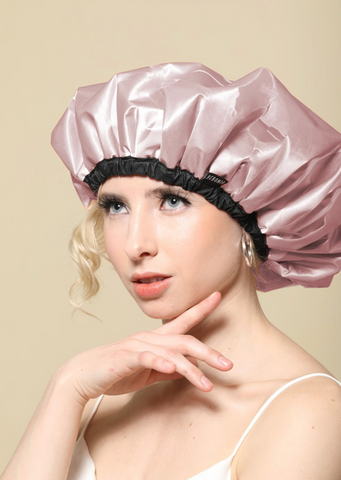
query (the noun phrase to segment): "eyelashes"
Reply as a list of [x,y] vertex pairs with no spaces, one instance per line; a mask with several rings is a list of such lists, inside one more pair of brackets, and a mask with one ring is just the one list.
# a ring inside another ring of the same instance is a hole
[[184,195],[180,193],[180,189],[174,189],[168,187],[164,187],[166,188],[159,189],[156,195],[161,201],[162,199],[162,204],[167,200],[173,199],[177,199],[188,205],[190,204],[189,200],[187,199],[188,195],[188,192]]
[[[174,210],[179,209],[179,202],[185,205],[190,205],[191,203],[187,198],[189,193],[183,194],[180,188],[165,187],[163,188],[156,189],[151,193],[156,197],[161,200],[161,206],[163,210]],[[108,214],[113,214],[114,212],[112,210],[114,206],[115,209],[115,213],[121,213],[123,208],[128,208],[124,202],[121,198],[114,194],[110,193],[105,193],[98,197],[97,203],[99,208],[103,210]],[[164,208],[168,201],[168,208]]]
[[99,208],[103,210],[107,213],[109,213],[110,209],[113,205],[124,205],[124,204],[118,197],[113,194],[107,193],[106,193],[97,198],[97,203]]

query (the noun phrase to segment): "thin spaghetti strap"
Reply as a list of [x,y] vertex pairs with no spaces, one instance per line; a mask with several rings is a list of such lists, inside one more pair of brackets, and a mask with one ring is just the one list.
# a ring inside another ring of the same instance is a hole
[[230,458],[233,458],[236,454],[241,445],[248,434],[254,425],[265,410],[272,402],[278,396],[284,391],[291,386],[299,382],[312,377],[323,377],[330,378],[341,386],[341,382],[329,375],[324,373],[314,373],[312,374],[308,374],[297,378],[287,383],[280,388],[273,394],[271,396],[263,405],[252,420],[244,432],[242,436],[236,446]]
[[87,420],[81,432],[80,437],[83,437],[87,429],[89,424],[93,418],[98,409],[101,402],[104,396],[105,395],[101,395],[97,400],[94,407]]

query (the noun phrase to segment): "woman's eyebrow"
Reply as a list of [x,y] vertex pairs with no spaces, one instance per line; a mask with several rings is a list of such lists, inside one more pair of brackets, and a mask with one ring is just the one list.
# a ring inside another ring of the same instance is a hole
[[[168,193],[176,195],[179,194],[186,195],[191,192],[185,190],[180,187],[171,185],[167,185],[160,187],[146,190],[145,194],[145,198],[149,198],[153,196],[157,197],[161,194]],[[128,198],[123,194],[119,194],[112,192],[106,192],[98,194],[98,200],[105,202],[108,201],[118,201],[126,204],[128,202]]]
[[109,201],[116,201],[120,202],[125,203],[127,202],[127,198],[123,195],[118,194],[109,192],[104,192],[106,193],[100,193],[98,196],[98,201],[106,202]]
[[184,195],[188,193],[188,192],[184,190],[180,187],[171,185],[164,185],[166,186],[156,188],[154,189],[148,189],[145,194],[146,199],[147,198],[151,196],[159,196],[160,194],[167,193],[182,194]]

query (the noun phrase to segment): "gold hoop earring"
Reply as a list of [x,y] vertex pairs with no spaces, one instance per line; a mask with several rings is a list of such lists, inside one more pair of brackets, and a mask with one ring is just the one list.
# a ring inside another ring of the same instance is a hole
[[254,263],[254,256],[253,249],[251,243],[246,241],[246,236],[245,231],[242,236],[242,249],[246,264],[250,269],[253,265]]

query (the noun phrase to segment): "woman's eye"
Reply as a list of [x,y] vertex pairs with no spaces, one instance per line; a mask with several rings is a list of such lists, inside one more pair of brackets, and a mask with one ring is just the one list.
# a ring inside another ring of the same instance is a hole
[[124,204],[124,203],[116,201],[111,204],[109,208],[109,214],[114,215],[127,213],[127,208]]
[[165,210],[170,210],[179,208],[185,205],[190,203],[185,199],[179,196],[175,195],[170,195],[163,199],[162,205],[162,209]]

